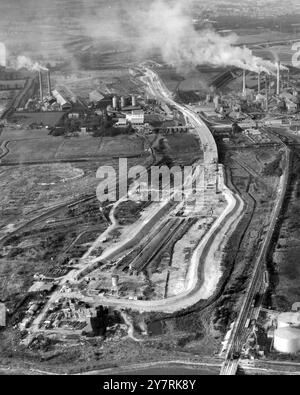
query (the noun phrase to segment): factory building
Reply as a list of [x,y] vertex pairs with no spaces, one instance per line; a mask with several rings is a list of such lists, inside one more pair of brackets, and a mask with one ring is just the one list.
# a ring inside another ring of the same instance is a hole
[[104,97],[98,90],[93,90],[93,91],[89,93],[89,100],[91,103],[98,104],[102,99],[103,101]]
[[126,114],[126,118],[128,122],[129,122],[133,125],[143,125],[145,121],[145,116],[144,111],[140,110],[133,110],[130,114]]
[[53,96],[56,100],[59,105],[60,105],[61,109],[66,111],[71,109],[72,107],[71,103],[64,97],[62,93],[57,90],[55,90],[51,93],[53,93]]
[[287,99],[286,101],[286,105],[288,112],[293,113],[295,113],[296,112],[298,108],[298,104],[291,100]]
[[116,124],[114,125],[117,127],[127,127],[128,123],[126,118],[119,118]]

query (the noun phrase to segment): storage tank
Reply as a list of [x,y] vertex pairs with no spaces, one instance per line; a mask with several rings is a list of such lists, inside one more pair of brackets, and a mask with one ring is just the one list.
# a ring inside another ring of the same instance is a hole
[[278,328],[283,328],[291,326],[291,325],[296,326],[300,326],[300,313],[298,312],[286,312],[279,314],[277,320],[278,324]]
[[112,105],[114,110],[117,109],[118,105],[118,100],[117,96],[114,96],[112,101]]
[[278,351],[284,353],[290,353],[290,354],[299,352],[300,350],[300,330],[296,328],[288,327],[284,328],[280,328],[275,330],[274,335],[274,348]]
[[126,105],[126,100],[124,96],[122,96],[121,99],[121,108],[124,108]]

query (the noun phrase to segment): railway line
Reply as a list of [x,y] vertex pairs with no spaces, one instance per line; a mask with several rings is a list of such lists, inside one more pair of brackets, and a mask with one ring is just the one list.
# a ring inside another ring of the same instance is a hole
[[288,147],[286,147],[286,168],[280,183],[278,198],[272,213],[270,224],[265,239],[256,259],[255,265],[251,280],[249,284],[243,304],[233,329],[228,346],[224,363],[220,373],[222,375],[232,375],[236,373],[242,345],[245,338],[246,323],[249,317],[251,317],[253,312],[253,301],[256,295],[264,285],[264,277],[266,257],[278,219],[285,197],[288,184],[290,167],[290,161],[291,153]]
[[161,231],[140,253],[134,260],[131,266],[131,270],[139,272],[143,271],[148,265],[158,259],[160,254],[162,254],[164,250],[167,250],[171,243],[175,242],[181,234],[185,233],[185,232],[190,226],[192,221],[190,219],[178,218],[170,218],[167,222],[163,227]]
[[93,195],[89,195],[82,197],[78,197],[69,201],[49,208],[44,212],[36,216],[32,219],[28,221],[11,232],[0,238],[0,248],[8,240],[12,237],[23,231],[27,228],[35,225],[57,214],[61,211],[67,208],[73,207],[79,204],[90,201],[95,199],[94,193]]

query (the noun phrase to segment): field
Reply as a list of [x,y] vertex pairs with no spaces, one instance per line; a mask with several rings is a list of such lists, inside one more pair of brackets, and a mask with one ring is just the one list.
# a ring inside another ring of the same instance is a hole
[[40,125],[41,124],[46,125],[50,127],[52,127],[56,126],[65,114],[62,112],[40,112],[32,113],[20,112],[15,112],[12,116],[12,118],[16,124],[19,120],[23,127],[32,124]]
[[[287,40],[293,38],[295,38],[295,35],[290,33],[282,33],[278,31],[267,31],[257,34],[257,30],[256,29],[256,34],[244,34],[243,30],[239,30],[235,32],[239,35],[237,43],[243,43],[241,44],[250,45],[256,43],[272,41],[281,40]],[[252,33],[255,31],[251,32]]]
[[4,132],[0,137],[0,141],[9,141],[8,146],[9,153],[2,159],[2,164],[17,163],[57,161],[61,160],[65,161],[83,158],[95,158],[99,160],[109,157],[124,157],[139,156],[144,154],[144,142],[140,137],[134,136],[118,136],[113,138],[107,137],[99,138],[95,138],[88,136],[68,139],[61,137],[56,137],[50,136],[42,132],[30,132],[24,131],[24,140],[20,138],[21,130],[19,133],[13,132],[11,135]]
[[170,155],[173,160],[174,164],[190,165],[197,160],[201,158],[203,154],[201,150],[199,150],[199,141],[195,135],[189,134],[183,134],[185,135],[167,136],[167,142],[170,149]]

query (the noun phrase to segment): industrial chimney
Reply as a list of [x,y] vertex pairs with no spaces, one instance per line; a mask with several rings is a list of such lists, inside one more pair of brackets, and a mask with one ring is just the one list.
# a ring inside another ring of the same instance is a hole
[[258,74],[258,94],[260,94],[261,90],[261,76],[259,72]]
[[269,101],[269,78],[267,74],[266,73],[265,80],[265,84],[266,100],[266,111],[268,111]]
[[247,71],[243,70],[243,95],[247,94],[246,93],[246,72]]
[[48,87],[48,92],[50,98],[52,95],[51,81],[50,70],[47,71]]
[[277,96],[281,95],[280,94],[280,62],[277,62]]
[[39,80],[40,96],[40,100],[42,103],[43,99],[43,91],[42,78],[42,74],[40,69],[39,71]]

